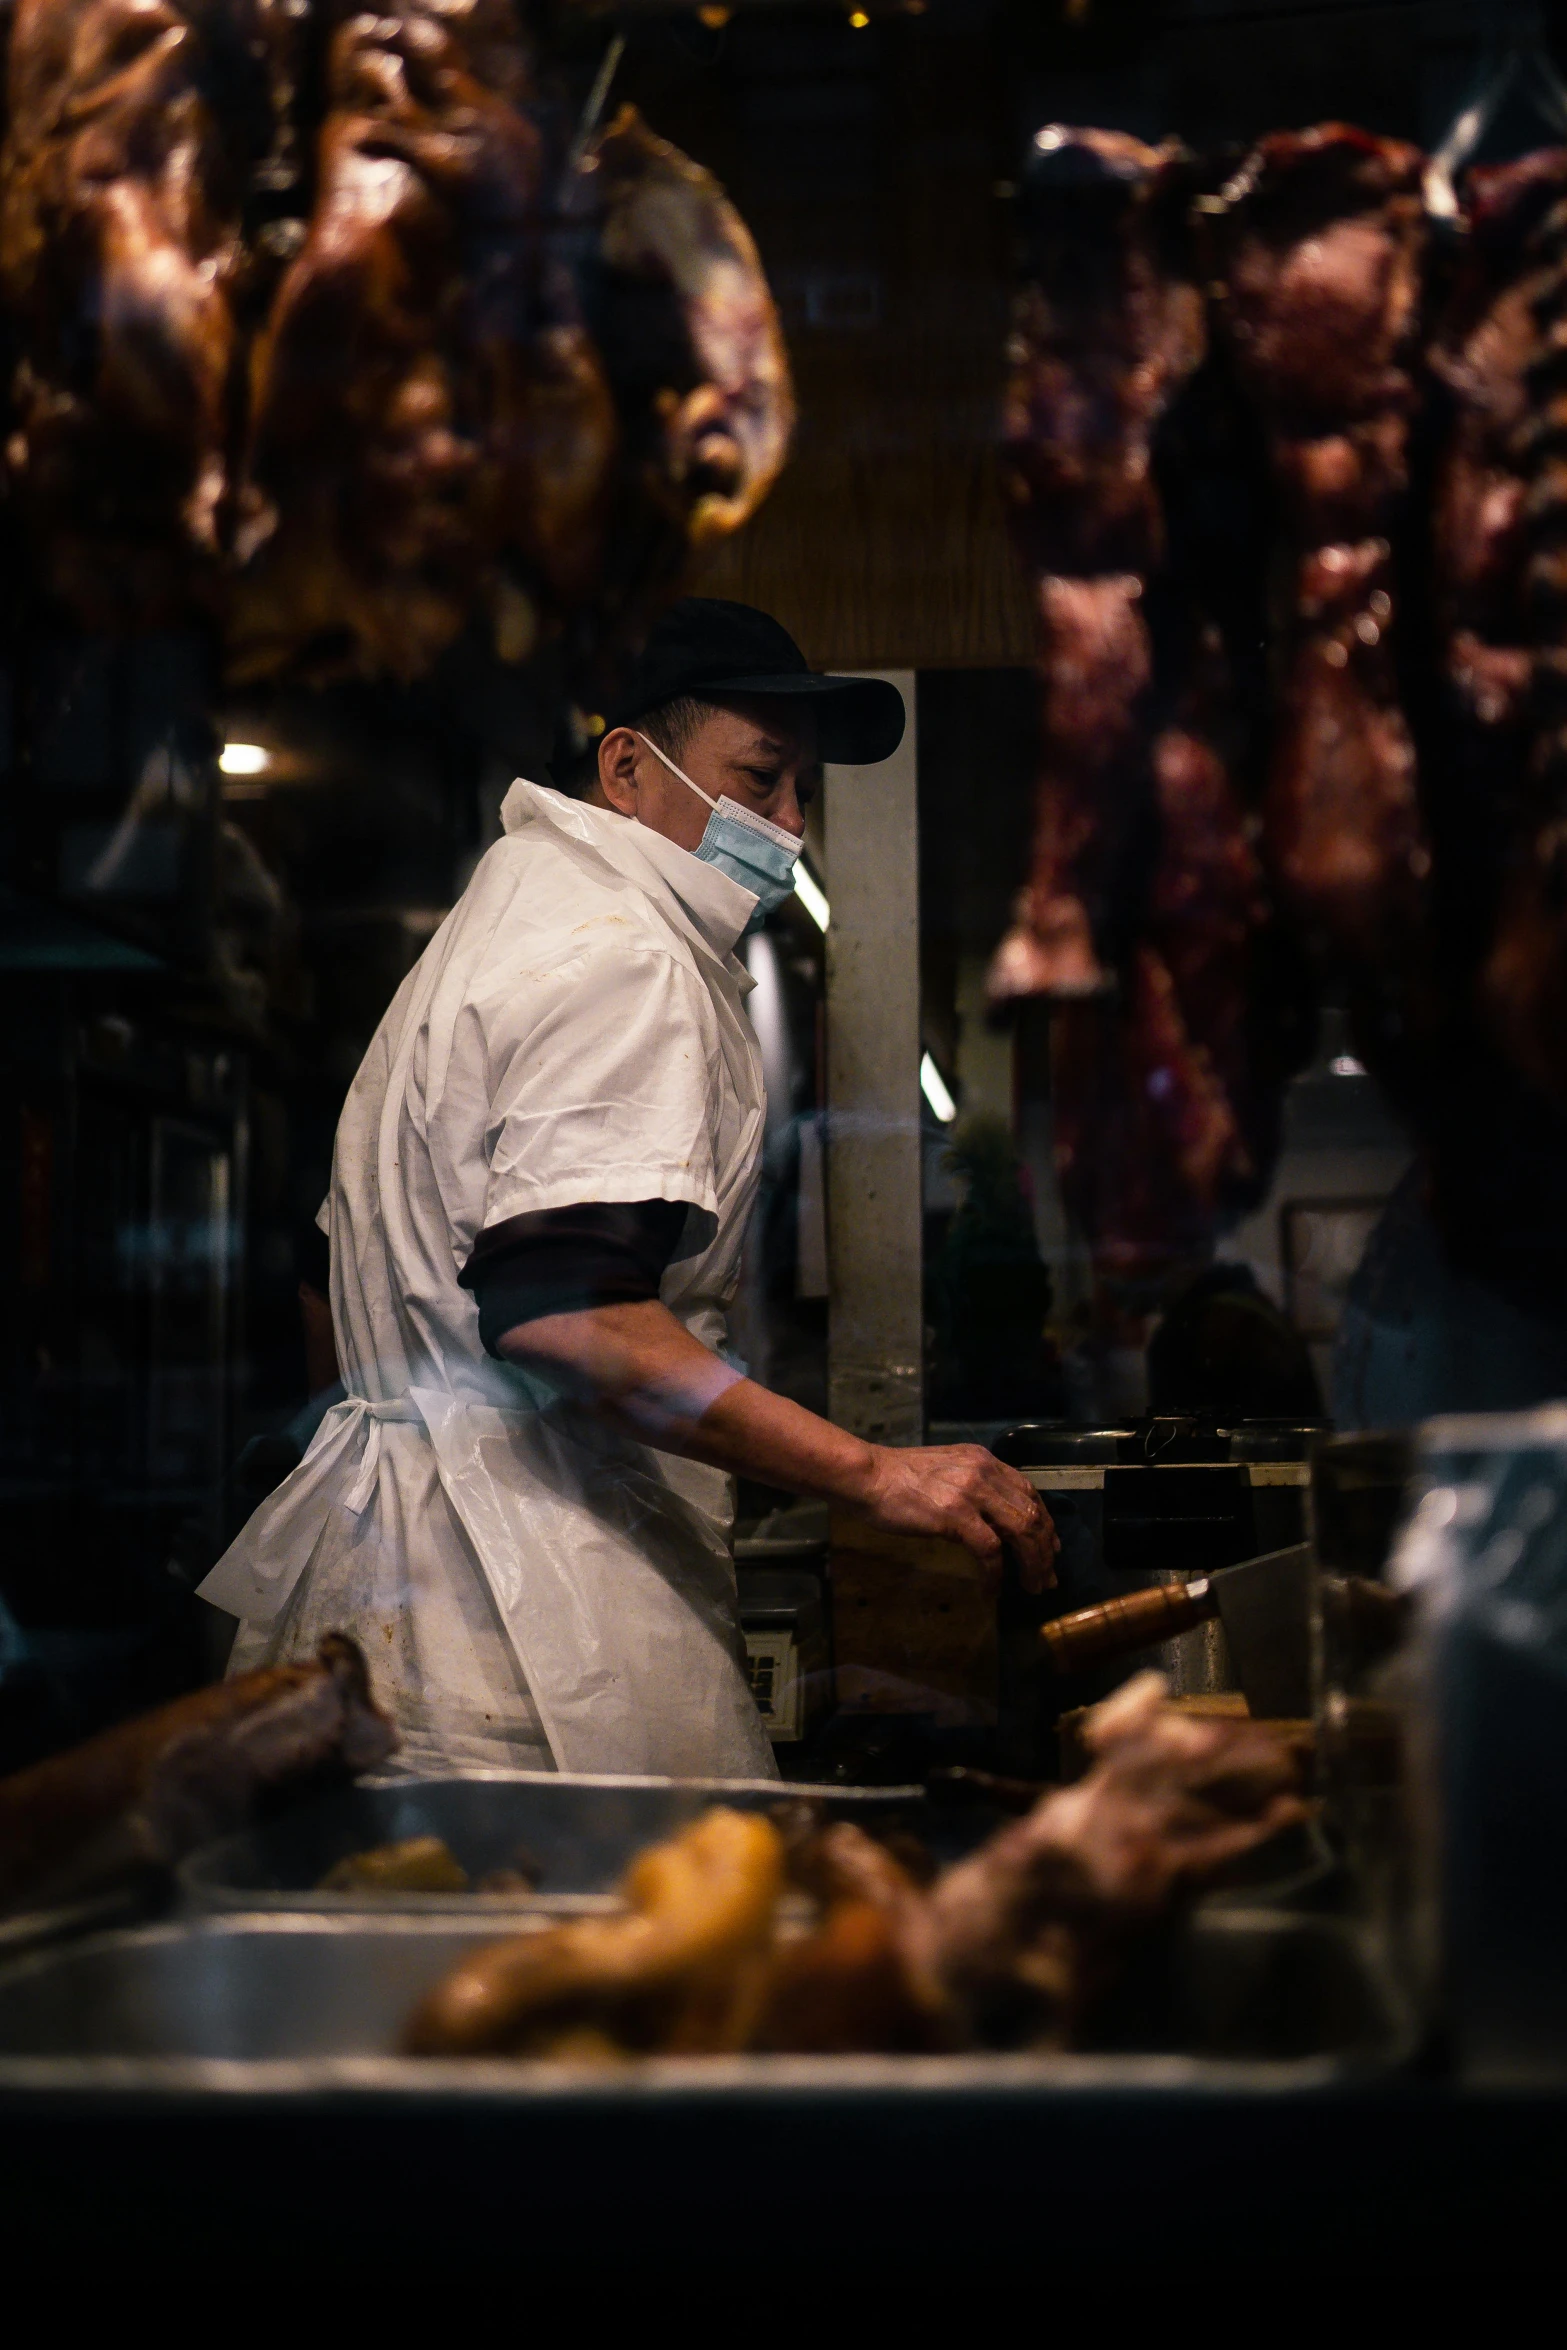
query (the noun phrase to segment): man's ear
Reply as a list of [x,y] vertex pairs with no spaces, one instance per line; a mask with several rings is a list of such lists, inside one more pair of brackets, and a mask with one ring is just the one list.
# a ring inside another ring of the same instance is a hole
[[607,805],[629,818],[635,816],[637,795],[636,770],[637,740],[634,731],[626,726],[609,729],[600,740],[598,748],[598,775],[601,792]]

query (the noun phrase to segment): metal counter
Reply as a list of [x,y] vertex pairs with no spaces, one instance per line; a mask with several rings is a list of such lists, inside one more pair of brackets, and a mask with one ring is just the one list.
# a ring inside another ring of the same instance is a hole
[[[1184,1982],[1185,2019],[1206,2051],[917,2058],[652,2060],[601,2072],[500,2060],[433,2062],[388,2054],[407,2004],[455,1953],[493,1930],[469,1920],[222,1917],[97,1937],[22,1960],[0,1973],[0,2228],[12,2272],[60,2283],[89,2249],[116,2277],[311,2280],[405,2296],[495,2274],[524,2305],[543,2280],[597,2305],[619,2292],[640,2309],[654,2281],[686,2311],[707,2291],[780,2294],[849,2277],[875,2290],[879,2310],[948,2282],[977,2316],[1001,2286],[1049,2304],[1066,2282],[1100,2293],[1135,2274],[1231,2288],[1247,2274],[1436,2273],[1556,2260],[1567,2099],[1557,2094],[1472,2094],[1422,2075],[1334,1923],[1231,1911],[1198,1931],[1208,1947]],[[1276,2033],[1281,2008],[1294,2017],[1295,2054],[1262,2058],[1246,2048],[1260,2021]]]

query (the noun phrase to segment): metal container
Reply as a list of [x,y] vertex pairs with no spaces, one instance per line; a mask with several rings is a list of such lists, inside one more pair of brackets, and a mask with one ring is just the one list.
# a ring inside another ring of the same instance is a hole
[[44,1907],[16,1909],[0,1917],[0,1961],[76,1936],[134,1922],[156,1912],[162,1905],[157,1884],[150,1876],[139,1881],[109,1887]]
[[[0,1974],[0,2093],[42,2089],[315,2093],[334,2085],[387,2094],[560,2096],[572,2079],[566,2068],[495,2060],[434,2063],[397,2054],[404,2022],[419,1999],[462,1955],[495,1935],[493,1922],[465,1918],[393,1917],[376,1921],[238,1914],[106,1934],[17,1961]],[[1314,2086],[1346,2070],[1390,2063],[1403,2052],[1398,2029],[1353,1931],[1334,1918],[1227,1909],[1192,1920],[1168,1975],[1174,1991],[1165,2047],[1202,2061],[1221,2084],[1229,2065],[1273,2064],[1277,2086]],[[806,2080],[853,2097],[957,2085],[969,2088],[1073,2078],[1074,2058],[974,2056],[949,2058],[656,2060],[627,2075],[646,2086],[708,2084],[716,2093],[798,2090]],[[1096,2060],[1107,2085],[1145,2078],[1148,2047]],[[516,1931],[541,1930],[547,1921],[537,1914],[515,1920]],[[604,2087],[603,2071],[579,2076],[585,2092]]]
[[[922,1827],[928,1816],[923,1788],[819,1788],[771,1780],[740,1781],[533,1774],[368,1781],[334,1792],[204,1849],[183,1864],[178,1877],[185,1902],[199,1909],[304,1910],[327,1914],[450,1913],[455,1906],[505,1912],[541,1906],[552,1912],[604,1908],[632,1857],[716,1804],[762,1810],[801,1796],[821,1802],[834,1817],[911,1815]],[[521,1866],[535,1881],[531,1895],[466,1895],[320,1891],[320,1880],[349,1854],[416,1836],[440,1837],[473,1880],[496,1868]]]

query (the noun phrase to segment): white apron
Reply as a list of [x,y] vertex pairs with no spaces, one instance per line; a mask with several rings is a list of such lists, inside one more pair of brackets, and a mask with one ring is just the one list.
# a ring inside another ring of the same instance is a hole
[[756,901],[730,879],[646,828],[519,780],[502,809],[504,832],[398,992],[357,1074],[340,1122],[323,1224],[331,1238],[333,1318],[347,1399],[328,1412],[302,1464],[255,1514],[200,1588],[203,1597],[242,1620],[229,1670],[311,1653],[324,1630],[345,1628],[365,1646],[377,1694],[398,1719],[404,1769],[488,1766],[735,1776],[774,1775],[773,1753],[745,1684],[729,1538],[730,1480],[607,1431],[586,1412],[482,1351],[475,1300],[457,1282],[482,1228],[550,1207],[663,1198],[688,1207],[680,1248],[660,1287],[665,1304],[706,1344],[721,1347],[758,1175],[764,1113],[759,1058],[742,1003],[751,981],[733,950]]

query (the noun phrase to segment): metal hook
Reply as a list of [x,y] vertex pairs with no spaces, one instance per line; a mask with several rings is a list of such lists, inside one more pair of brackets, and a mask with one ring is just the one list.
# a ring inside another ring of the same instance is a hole
[[625,32],[616,32],[609,43],[589,92],[575,133],[568,151],[563,173],[563,187],[568,188],[580,169],[589,143],[598,125],[626,47]]
[[1425,211],[1437,222],[1456,222],[1461,212],[1455,178],[1476,151],[1509,94],[1515,87],[1532,105],[1546,126],[1559,138],[1567,139],[1567,88],[1538,35],[1510,45],[1497,65],[1482,76],[1475,92],[1455,118],[1444,139],[1429,160],[1423,181]]

